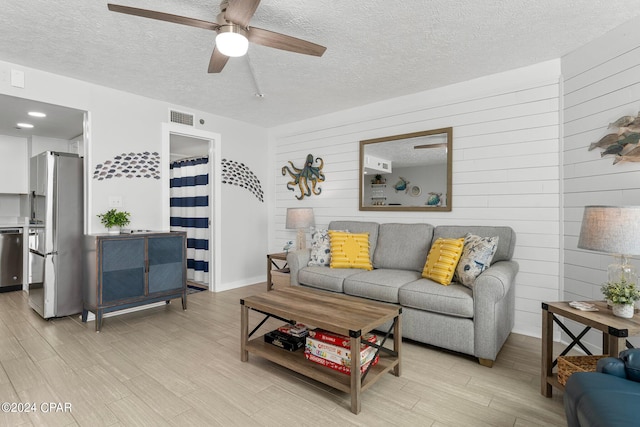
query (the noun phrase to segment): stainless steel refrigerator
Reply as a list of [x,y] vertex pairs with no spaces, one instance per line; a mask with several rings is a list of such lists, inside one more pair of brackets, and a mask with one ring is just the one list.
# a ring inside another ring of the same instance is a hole
[[31,158],[30,165],[30,193],[31,213],[29,233],[29,277],[29,305],[44,318],[60,317],[82,312],[82,246],[84,229],[83,220],[83,159],[74,154],[47,151]]

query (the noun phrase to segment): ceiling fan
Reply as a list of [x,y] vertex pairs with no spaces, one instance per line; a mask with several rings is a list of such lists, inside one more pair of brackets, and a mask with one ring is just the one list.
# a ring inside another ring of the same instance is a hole
[[216,31],[216,45],[211,56],[208,69],[209,73],[220,73],[230,57],[237,57],[246,54],[249,42],[265,46],[292,52],[316,56],[322,56],[325,51],[326,47],[297,38],[259,28],[249,26],[249,22],[259,5],[260,0],[223,0],[220,5],[220,12],[217,16],[216,22],[212,22],[155,11],[113,4],[107,4],[110,11],[181,24]]

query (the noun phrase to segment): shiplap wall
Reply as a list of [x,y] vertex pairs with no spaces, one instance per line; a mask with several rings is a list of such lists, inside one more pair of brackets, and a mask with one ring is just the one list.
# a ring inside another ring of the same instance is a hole
[[[589,144],[618,129],[607,129],[608,124],[625,115],[636,116],[640,109],[640,34],[637,30],[640,20],[635,19],[617,28],[598,39],[563,57],[561,61],[564,80],[564,152],[563,156],[564,192],[564,294],[565,300],[601,299],[600,285],[607,280],[607,265],[613,262],[612,256],[577,249],[577,245],[583,211],[585,205],[640,205],[640,163],[621,163],[613,165],[613,156],[600,157],[600,149],[587,151]],[[601,341],[599,332],[586,337],[595,348],[599,348]],[[638,260],[634,258],[633,262],[638,268]]]
[[[560,215],[559,149],[560,111],[560,59],[449,86],[398,98],[270,129],[270,147],[275,174],[269,229],[270,250],[278,251],[287,240],[295,240],[295,231],[285,229],[286,207],[313,207],[317,226],[326,226],[332,219],[342,219],[408,223],[425,222],[437,225],[463,224],[476,225],[509,225],[517,232],[517,242],[514,258],[521,264],[516,286],[516,332],[540,336],[540,303],[544,300],[555,300],[559,297]],[[453,126],[453,195],[451,212],[366,212],[358,210],[359,140],[444,127]],[[290,161],[300,168],[307,154],[322,157],[327,180],[320,185],[322,194],[296,201],[294,193],[285,189],[288,178],[281,175],[281,168]]]

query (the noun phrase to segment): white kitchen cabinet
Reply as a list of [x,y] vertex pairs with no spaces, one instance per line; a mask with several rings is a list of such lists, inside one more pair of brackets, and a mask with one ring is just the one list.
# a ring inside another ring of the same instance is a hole
[[26,138],[14,137],[4,135],[0,135],[0,193],[23,194],[28,194],[28,146]]

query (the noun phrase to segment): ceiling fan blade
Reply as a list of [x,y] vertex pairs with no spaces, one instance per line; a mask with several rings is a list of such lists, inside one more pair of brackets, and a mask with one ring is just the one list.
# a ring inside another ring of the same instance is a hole
[[210,60],[208,69],[208,73],[220,73],[228,61],[229,57],[220,53],[218,49],[214,47]]
[[248,40],[253,43],[282,50],[298,53],[316,56],[322,56],[326,49],[326,47],[317,44],[279,33],[253,27],[248,28]]
[[251,19],[260,3],[260,0],[230,0],[225,13],[225,19],[231,22],[239,25],[244,28],[248,27],[250,19]]
[[447,147],[448,144],[446,143],[436,143],[438,144],[433,144],[419,145],[412,147],[415,149],[423,149],[438,148]]
[[155,11],[131,7],[112,4],[108,4],[108,8],[110,11],[132,15],[159,20],[201,28],[209,30],[215,30],[219,29],[220,25],[216,23],[192,18]]

